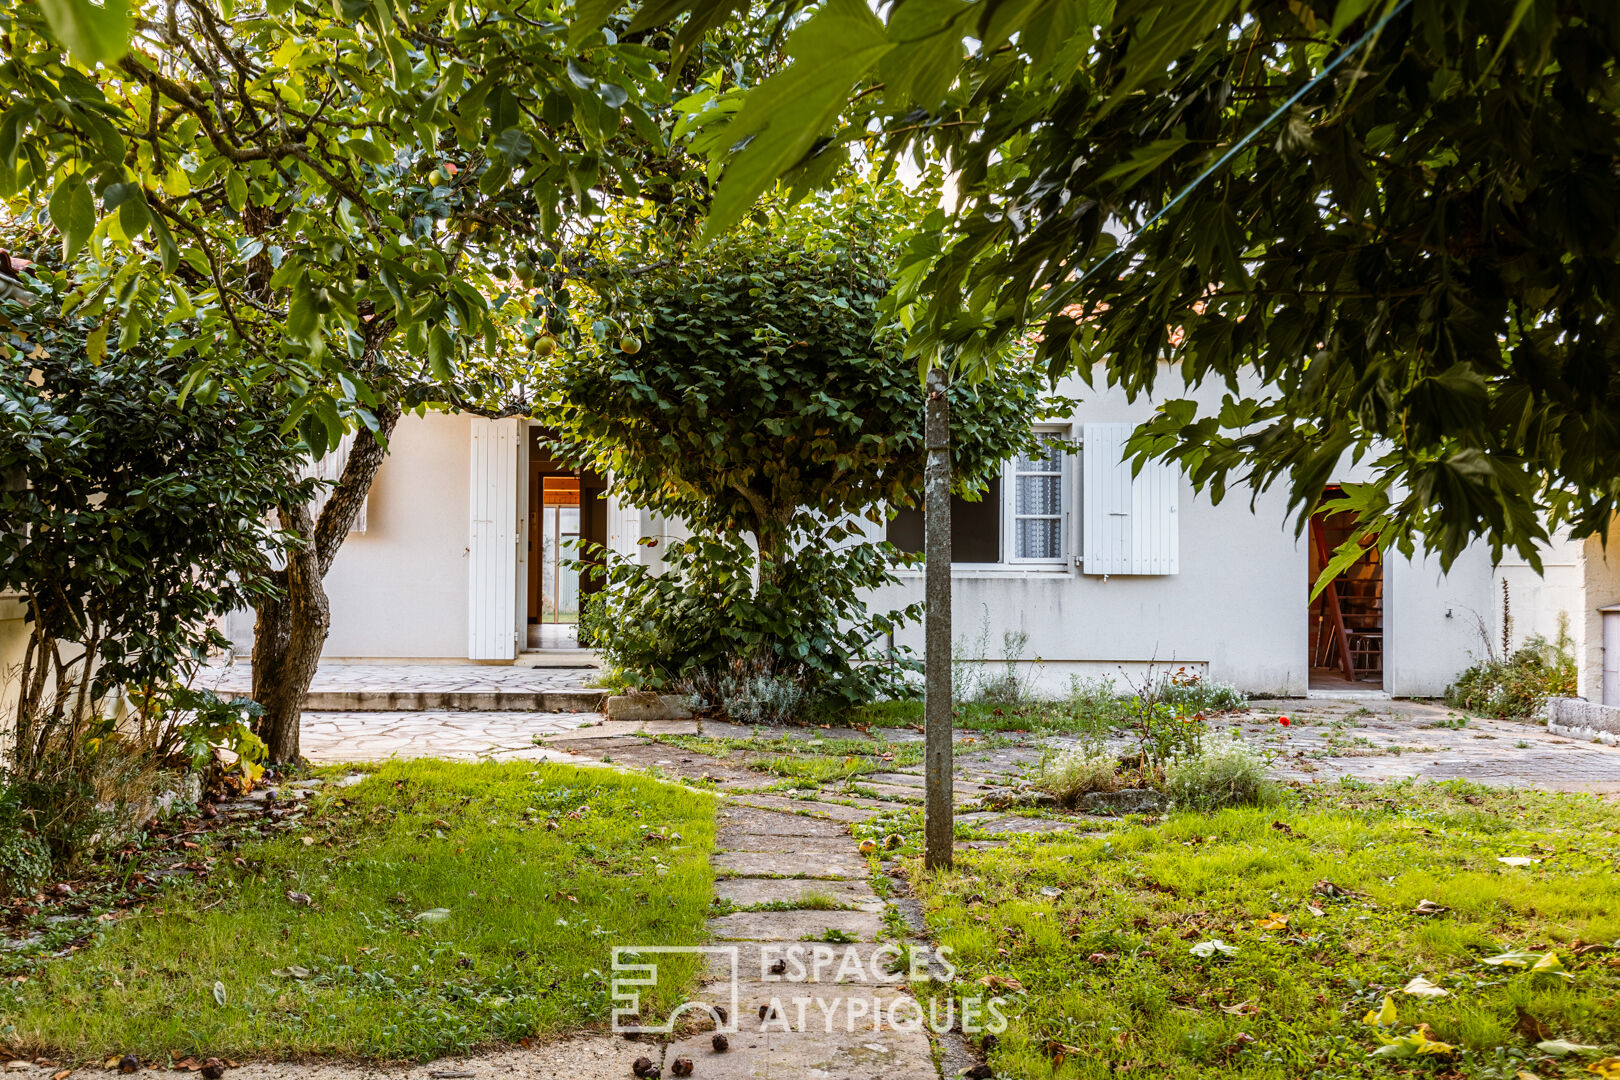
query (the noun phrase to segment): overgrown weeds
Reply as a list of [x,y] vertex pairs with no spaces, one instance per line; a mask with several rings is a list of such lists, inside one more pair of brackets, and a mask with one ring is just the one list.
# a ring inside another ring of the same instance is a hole
[[1276,801],[1279,789],[1268,777],[1265,759],[1234,733],[1224,736],[1206,735],[1199,739],[1192,753],[1172,758],[1166,765],[1162,789],[1177,808],[1210,811],[1228,807],[1264,805]]
[[1522,718],[1539,716],[1549,697],[1575,695],[1577,687],[1577,668],[1566,615],[1561,614],[1557,638],[1550,642],[1541,635],[1530,636],[1522,647],[1503,660],[1493,654],[1462,673],[1446,693],[1446,700],[1452,707],[1501,718]]
[[1044,758],[1035,779],[1035,786],[1057,798],[1061,805],[1072,807],[1086,793],[1114,791],[1120,786],[1117,757],[1098,746],[1083,744]]

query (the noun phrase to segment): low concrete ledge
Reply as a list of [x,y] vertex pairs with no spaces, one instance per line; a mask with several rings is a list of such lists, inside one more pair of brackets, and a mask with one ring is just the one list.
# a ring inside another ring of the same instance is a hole
[[[318,691],[307,694],[302,708],[306,711],[327,712],[416,712],[439,711],[464,712],[599,712],[608,693],[605,689],[578,688],[540,691],[497,690],[493,691]],[[248,696],[231,694],[226,697]]]
[[1548,700],[1546,710],[1549,732],[1573,738],[1601,741],[1610,745],[1620,745],[1620,707],[1595,704],[1579,698],[1555,697]]

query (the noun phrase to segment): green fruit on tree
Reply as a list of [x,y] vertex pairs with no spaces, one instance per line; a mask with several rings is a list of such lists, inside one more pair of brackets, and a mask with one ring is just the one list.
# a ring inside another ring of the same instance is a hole
[[621,351],[629,355],[633,355],[639,352],[642,346],[641,341],[633,335],[626,335],[621,338],[619,345]]
[[555,352],[557,341],[554,335],[547,333],[536,336],[532,348],[533,354],[538,357],[546,357],[551,355]]

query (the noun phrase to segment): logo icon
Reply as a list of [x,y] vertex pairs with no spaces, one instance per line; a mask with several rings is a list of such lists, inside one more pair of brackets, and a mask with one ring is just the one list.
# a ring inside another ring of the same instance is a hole
[[[689,1011],[707,1014],[713,1021],[717,1032],[731,1034],[737,1033],[739,989],[739,946],[613,946],[611,996],[614,1003],[610,1027],[615,1034],[671,1034],[680,1015]],[[727,983],[729,998],[723,1013],[710,1004],[699,1001],[687,1001],[677,1006],[661,1024],[651,1023],[641,1016],[641,987],[655,987],[658,983],[658,965],[656,957],[664,955],[694,955],[723,958],[728,964]]]

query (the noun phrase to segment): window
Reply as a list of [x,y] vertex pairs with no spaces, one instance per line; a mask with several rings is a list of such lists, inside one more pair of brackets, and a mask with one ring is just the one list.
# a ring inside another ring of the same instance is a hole
[[[970,502],[956,495],[952,499],[952,564],[1065,566],[1072,543],[1070,531],[1074,455],[1065,448],[1066,434],[1059,431],[1042,432],[1042,449],[1005,463],[1002,475],[991,479],[981,500]],[[919,508],[900,510],[888,525],[887,538],[904,552],[922,552],[924,540],[924,513]]]
[[1033,455],[1021,455],[1009,464],[1014,492],[1012,511],[1013,532],[1012,543],[1013,562],[1061,562],[1064,557],[1067,510],[1064,499],[1069,455],[1064,452],[1062,437],[1056,433],[1042,434],[1040,449]]

